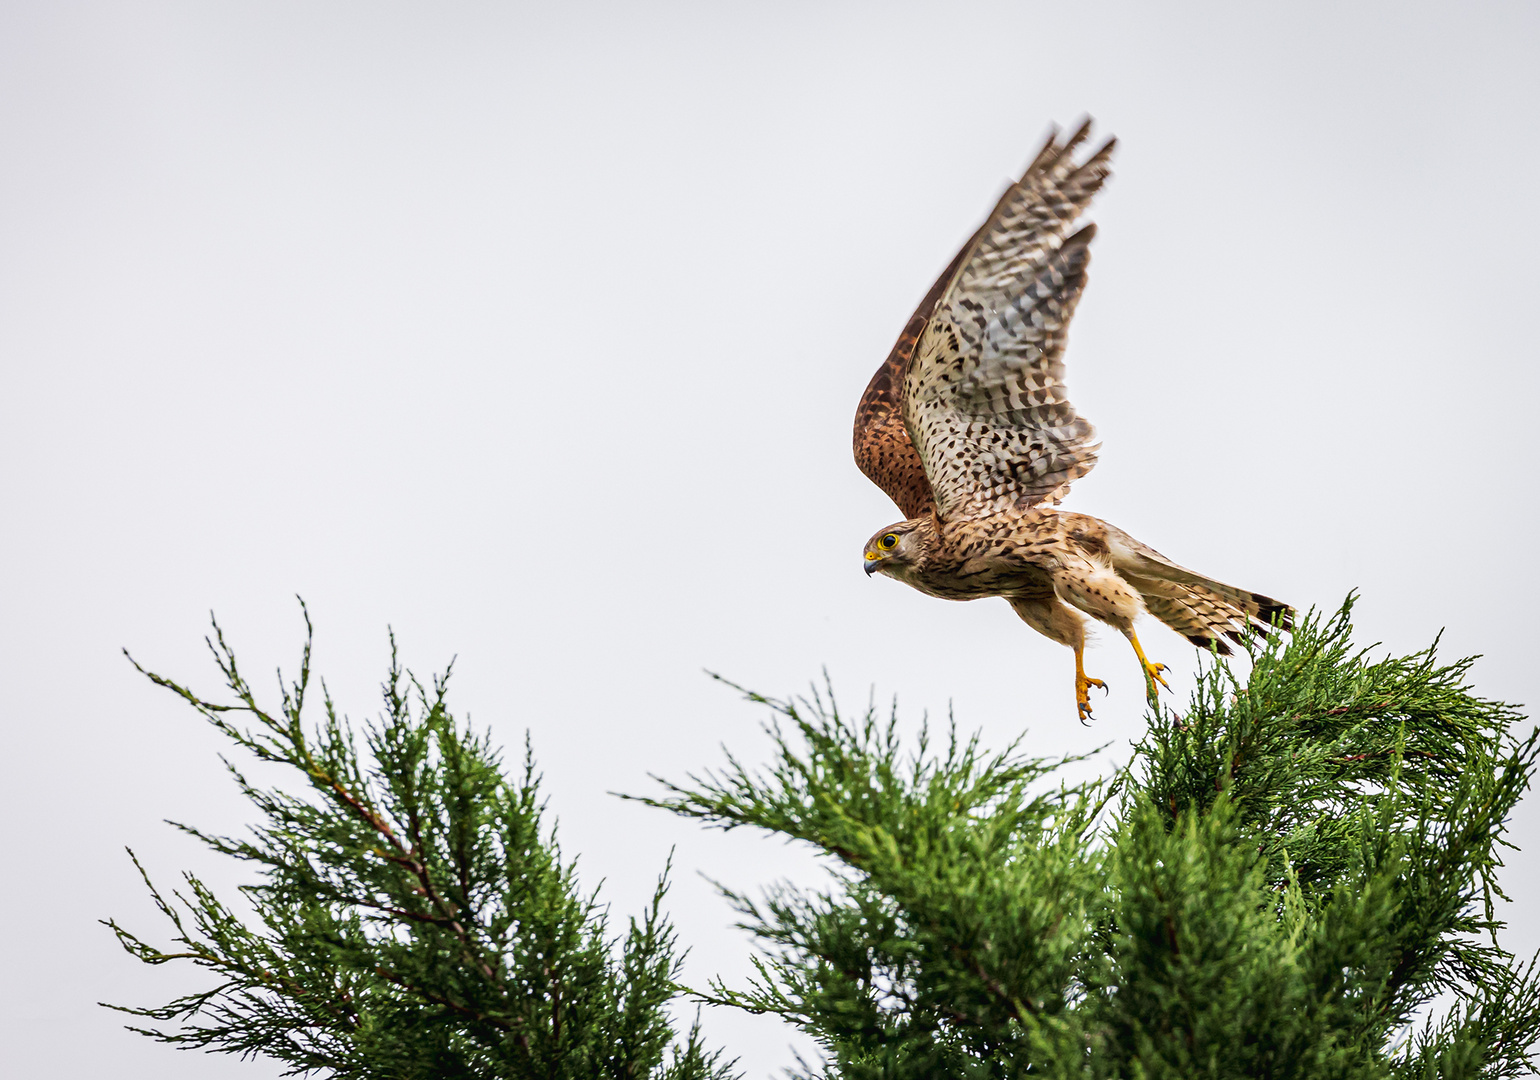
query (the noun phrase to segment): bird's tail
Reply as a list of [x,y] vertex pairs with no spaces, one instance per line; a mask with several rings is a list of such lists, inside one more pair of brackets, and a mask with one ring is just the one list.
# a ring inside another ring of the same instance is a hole
[[1149,613],[1200,647],[1214,646],[1218,652],[1227,656],[1231,651],[1226,638],[1239,643],[1249,628],[1292,630],[1295,610],[1289,605],[1262,594],[1230,586],[1181,567],[1140,542],[1109,526],[1108,537],[1114,570],[1139,592]]

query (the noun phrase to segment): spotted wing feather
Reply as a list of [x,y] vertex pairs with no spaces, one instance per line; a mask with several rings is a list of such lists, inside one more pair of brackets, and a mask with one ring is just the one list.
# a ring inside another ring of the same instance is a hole
[[853,448],[858,468],[893,500],[907,519],[917,518],[929,512],[935,504],[922,462],[904,423],[900,401],[903,376],[922,333],[933,314],[939,298],[953,278],[964,255],[972,244],[971,239],[941,274],[912,315],[885,362],[872,377],[859,403],[854,423]]
[[1108,176],[1112,140],[1080,164],[1073,155],[1089,134],[1089,121],[1063,142],[1052,136],[1020,180],[1008,189],[987,221],[960,255],[955,274],[938,300],[905,367],[900,394],[903,419],[922,464],[940,516],[947,521],[983,518],[1010,508],[1022,509],[1062,498],[1070,483],[1094,467],[1097,448],[1093,427],[1076,413],[1065,393],[1062,357],[1069,323],[1085,284],[1092,224],[1070,232]]

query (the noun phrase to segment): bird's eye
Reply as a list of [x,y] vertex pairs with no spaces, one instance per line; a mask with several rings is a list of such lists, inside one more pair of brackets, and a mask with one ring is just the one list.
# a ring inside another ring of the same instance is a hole
[[894,534],[889,533],[881,537],[878,542],[878,546],[885,550],[890,550],[895,547],[898,542],[898,537]]

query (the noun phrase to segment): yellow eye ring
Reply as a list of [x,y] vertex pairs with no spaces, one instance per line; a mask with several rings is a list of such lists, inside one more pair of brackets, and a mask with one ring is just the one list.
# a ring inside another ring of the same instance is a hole
[[878,541],[878,547],[884,550],[890,550],[896,546],[898,542],[898,538],[895,534],[889,533],[881,537]]

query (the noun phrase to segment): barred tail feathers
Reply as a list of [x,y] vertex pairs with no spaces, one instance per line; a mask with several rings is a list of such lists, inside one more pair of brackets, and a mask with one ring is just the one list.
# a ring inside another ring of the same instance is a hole
[[1213,644],[1222,655],[1231,651],[1225,637],[1238,643],[1251,625],[1267,630],[1292,630],[1295,610],[1289,605],[1262,594],[1230,586],[1181,567],[1140,542],[1109,526],[1107,532],[1113,568],[1141,594],[1148,612],[1201,648]]

